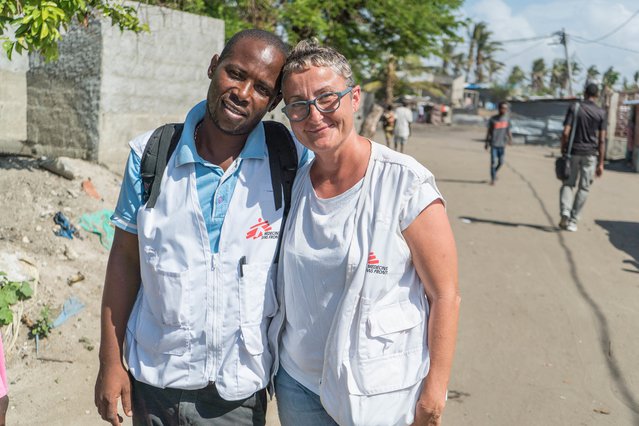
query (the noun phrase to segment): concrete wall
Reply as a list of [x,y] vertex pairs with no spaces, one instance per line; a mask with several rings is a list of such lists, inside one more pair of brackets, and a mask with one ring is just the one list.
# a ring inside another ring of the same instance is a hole
[[168,122],[182,121],[191,107],[206,96],[208,85],[207,69],[213,54],[221,52],[224,44],[224,21],[141,4],[136,7],[141,20],[149,25],[151,32],[138,34],[120,31],[105,20],[92,20],[87,28],[72,27],[60,43],[60,58],[57,62],[46,63],[36,55],[31,56],[26,81],[26,114],[28,143],[34,155],[67,156],[100,162],[113,170],[122,171],[129,151],[128,141],[139,134]]
[[181,122],[193,105],[206,97],[209,82],[207,70],[213,55],[221,52],[224,45],[224,25],[223,21],[155,7],[140,5],[138,11],[140,18],[150,26],[150,33],[136,34],[129,32],[122,33],[116,28],[105,24],[101,25],[102,43],[102,82],[100,94],[99,128],[100,138],[98,153],[98,161],[118,170],[122,169],[129,150],[128,141],[137,135],[167,122]]
[[28,57],[25,55],[14,54],[13,59],[9,61],[4,51],[0,49],[0,153],[10,152],[17,153],[28,153],[28,149],[23,145],[27,138],[27,111],[26,72],[28,68]]
[[98,20],[93,20],[86,28],[78,27],[72,28],[63,36],[63,42],[59,43],[59,60],[47,63],[38,55],[30,55],[30,68],[27,74],[27,134],[29,142],[37,155],[57,156],[67,156],[89,160],[98,160],[97,154],[100,137],[98,129],[98,114],[100,106],[102,43],[101,29],[102,23]]

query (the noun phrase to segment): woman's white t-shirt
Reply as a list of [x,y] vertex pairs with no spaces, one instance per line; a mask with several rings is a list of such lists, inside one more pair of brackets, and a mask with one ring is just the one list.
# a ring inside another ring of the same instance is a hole
[[287,308],[286,323],[282,337],[280,362],[289,375],[313,392],[318,394],[324,359],[324,353],[328,334],[344,291],[348,250],[352,240],[357,202],[361,192],[363,180],[338,196],[326,199],[319,198],[313,188],[307,167],[302,183],[299,208],[296,212],[296,221],[286,235],[282,245],[283,257],[282,261],[285,286],[284,295]]

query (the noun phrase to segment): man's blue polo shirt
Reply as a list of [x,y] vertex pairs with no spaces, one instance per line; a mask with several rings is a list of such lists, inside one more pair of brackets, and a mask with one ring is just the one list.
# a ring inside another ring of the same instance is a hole
[[[264,128],[261,122],[249,135],[245,145],[235,162],[239,161],[238,167],[228,167],[229,173],[225,173],[220,167],[202,159],[197,152],[194,139],[195,126],[203,119],[206,112],[206,101],[202,101],[191,110],[187,115],[182,133],[175,152],[177,168],[190,163],[195,163],[196,183],[198,197],[208,232],[211,251],[217,254],[219,247],[219,241],[221,230],[235,186],[237,182],[242,161],[246,159],[266,159],[267,153]],[[132,150],[128,159],[119,197],[112,219],[114,225],[128,232],[137,234],[137,213],[142,203],[142,185],[140,169],[141,158]],[[313,157],[305,147],[298,164],[304,164]]]

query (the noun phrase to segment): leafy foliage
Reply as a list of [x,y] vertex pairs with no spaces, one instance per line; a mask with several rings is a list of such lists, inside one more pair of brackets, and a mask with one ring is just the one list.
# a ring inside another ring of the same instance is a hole
[[[3,48],[10,60],[14,52],[21,54],[25,52],[40,52],[46,60],[55,60],[58,56],[58,47],[57,43],[61,38],[63,33],[74,20],[85,26],[94,15],[101,15],[110,19],[112,25],[117,26],[121,30],[131,30],[137,32],[148,30],[147,26],[139,21],[134,7],[118,3],[111,3],[107,0],[0,0],[0,37],[3,41]],[[15,34],[11,37],[6,35],[7,31],[15,27]]]
[[27,281],[10,281],[5,272],[0,272],[0,326],[9,325],[13,320],[13,312],[10,307],[19,301],[28,299],[32,296],[33,291],[30,285]]
[[315,0],[282,1],[280,22],[290,42],[294,44],[301,39],[315,37],[322,42],[337,49],[349,59],[358,78],[363,79],[371,79],[383,72],[388,59],[391,55],[399,60],[412,55],[423,57],[441,54],[441,38],[457,39],[456,32],[462,22],[456,14],[457,10],[462,5],[462,0],[380,0],[373,2],[358,0],[336,0],[329,2],[319,2]]
[[30,326],[30,330],[29,337],[34,338],[37,336],[41,338],[46,338],[49,334],[53,326],[52,320],[50,318],[50,312],[49,307],[45,305],[41,311],[41,317]]

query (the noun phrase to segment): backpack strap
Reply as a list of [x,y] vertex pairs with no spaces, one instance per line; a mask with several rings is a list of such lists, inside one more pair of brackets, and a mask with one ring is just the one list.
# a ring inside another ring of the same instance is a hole
[[580,102],[576,102],[575,104],[574,113],[571,130],[569,137],[568,150],[567,148],[566,156],[567,158],[571,158],[571,152],[574,139],[576,132],[576,128],[580,106]]
[[[143,186],[142,203],[146,204],[146,208],[153,208],[160,192],[160,186],[162,177],[168,161],[176,147],[183,129],[183,123],[172,123],[160,127],[154,131],[146,145],[141,160],[141,174]],[[156,176],[160,178],[155,180]]]
[[[265,138],[269,156],[270,170],[275,206],[278,211],[283,205],[284,209],[282,218],[281,233],[284,229],[291,203],[293,182],[298,168],[298,158],[296,146],[288,129],[281,123],[273,121],[264,121],[265,134]],[[277,246],[274,258],[276,262],[279,257],[279,252],[282,239],[280,234]]]

